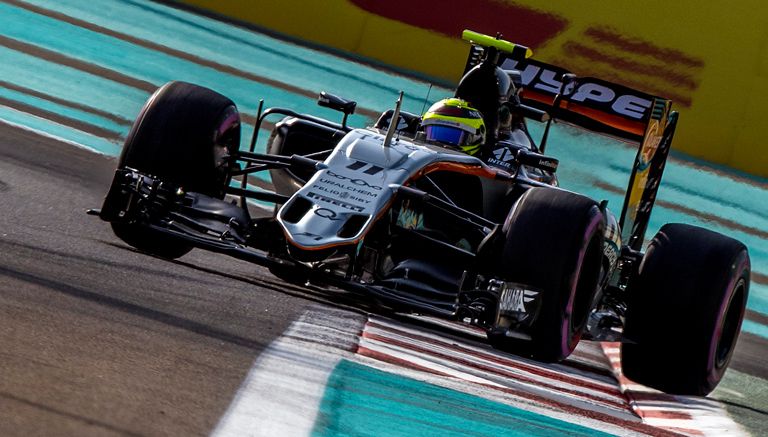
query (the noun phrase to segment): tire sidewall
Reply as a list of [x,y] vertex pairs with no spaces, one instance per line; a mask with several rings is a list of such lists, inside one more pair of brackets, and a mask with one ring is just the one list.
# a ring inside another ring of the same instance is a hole
[[530,331],[531,341],[525,342],[504,339],[497,335],[491,340],[504,349],[502,343],[508,343],[512,351],[519,350],[543,361],[560,361],[569,355],[579,342],[597,286],[603,243],[604,216],[594,201],[583,196],[562,190],[543,188],[533,188],[526,191],[513,206],[503,226],[506,242],[501,253],[498,270],[502,279],[516,282],[540,291],[541,301],[538,316]]
[[[740,252],[734,259],[731,264],[733,266],[727,282],[724,286],[726,292],[717,311],[715,321],[713,325],[714,330],[711,334],[707,357],[707,383],[713,388],[717,385],[724,375],[736,346],[736,338],[723,338],[724,332],[726,317],[733,310],[738,310],[738,321],[735,327],[735,337],[740,332],[745,312],[749,276],[750,262],[746,252]],[[731,344],[726,357],[722,360],[718,357],[720,344],[724,340]],[[743,286],[744,292],[741,301],[735,301],[737,292]]]

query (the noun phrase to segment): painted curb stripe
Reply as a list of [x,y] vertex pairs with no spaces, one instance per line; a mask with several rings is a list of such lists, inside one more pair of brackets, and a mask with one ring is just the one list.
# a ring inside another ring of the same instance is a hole
[[554,391],[560,391],[570,394],[579,394],[568,388],[576,386],[588,392],[582,394],[588,399],[596,401],[605,401],[613,398],[613,403],[621,409],[626,404],[623,396],[615,385],[611,386],[588,379],[563,374],[541,367],[487,353],[475,352],[459,346],[446,343],[424,341],[413,334],[400,335],[396,332],[391,331],[387,332],[381,331],[378,335],[374,324],[368,323],[363,334],[363,339],[369,339],[373,343],[386,344],[405,348],[409,348],[415,352],[426,353],[436,358],[453,359],[456,363],[481,369],[486,373],[498,375],[504,377],[513,377],[518,381],[536,384]]
[[[626,400],[619,405],[613,404],[609,401],[590,399],[583,393],[567,392],[556,385],[568,379],[569,375],[561,375],[554,371],[548,371],[553,377],[549,385],[556,388],[556,393],[542,389],[542,384],[537,385],[520,383],[518,375],[513,373],[499,375],[498,370],[475,365],[469,355],[489,355],[504,363],[512,363],[528,365],[535,362],[493,351],[463,344],[462,340],[441,338],[427,329],[415,329],[394,321],[371,315],[363,331],[358,354],[380,361],[435,375],[457,378],[470,384],[518,398],[522,402],[528,402],[581,417],[589,417],[607,424],[619,425],[626,429],[652,435],[680,435],[674,432],[655,427],[639,422]],[[440,356],[440,360],[435,360],[440,348],[455,352],[455,356]],[[625,399],[619,392],[618,383],[613,380],[613,392],[618,395],[613,399]],[[593,376],[607,389],[604,375],[598,373]],[[576,385],[585,381],[583,374],[572,382]],[[553,365],[568,373],[568,364]],[[408,337],[412,339],[410,346],[402,345]],[[385,326],[390,329],[377,329],[377,326]],[[424,343],[435,348],[423,347]],[[494,354],[505,355],[500,358]],[[386,340],[379,337],[389,336]],[[476,372],[470,371],[473,366]]]
[[65,125],[94,136],[103,138],[109,141],[116,142],[121,141],[121,136],[113,131],[101,127],[81,120],[63,115],[59,112],[40,108],[42,105],[36,105],[22,102],[12,99],[0,95],[0,105],[13,108],[19,111],[24,112]]
[[[418,331],[404,326],[400,327],[380,321],[375,316],[368,322],[367,327],[387,331],[405,336],[412,339],[438,346],[445,347],[454,351],[502,365],[515,366],[539,376],[554,378],[560,377],[570,379],[578,379],[578,374],[566,377],[545,367],[539,366],[539,362],[522,358],[512,359],[508,355],[497,352],[489,353],[487,349],[454,343],[449,343],[443,338]],[[569,359],[568,365],[556,364],[550,364],[551,367],[558,367],[567,366],[569,371],[580,369],[589,373],[581,383],[596,390],[608,393],[617,393],[612,374],[601,381],[594,378],[595,368],[590,366],[586,367]],[[594,360],[596,356],[585,354],[583,348],[575,352],[572,359],[589,357],[590,360]],[[481,340],[484,344],[486,340],[484,332]],[[604,360],[604,356],[600,355],[599,359]]]
[[574,403],[582,402],[626,412],[630,410],[623,395],[615,389],[616,396],[594,394],[594,390],[579,385],[583,380],[571,379],[567,376],[551,372],[551,378],[532,378],[530,372],[525,372],[511,360],[507,366],[490,366],[487,361],[470,359],[468,355],[456,349],[453,353],[441,353],[439,346],[434,348],[424,347],[415,342],[404,341],[388,336],[372,334],[367,324],[361,342],[361,347],[404,359],[416,360],[424,367],[442,369],[443,373],[475,382],[497,387],[506,387],[510,384],[552,399],[567,397]]
[[[366,352],[364,332],[368,317],[336,308],[313,305],[258,357],[227,410],[211,434],[217,437],[237,436],[310,435],[319,436],[342,435],[489,435],[603,435],[607,432],[618,435],[636,435],[673,436],[678,434],[643,424],[630,413],[624,413],[630,420],[588,409],[576,408],[565,402],[556,402],[522,390],[505,387],[493,382],[468,384],[465,378],[435,376],[434,366],[421,367],[410,357],[399,362],[375,351]],[[378,323],[393,324],[398,323],[372,315]]]
[[124,85],[150,93],[154,91],[157,87],[155,84],[141,79],[135,78],[121,72],[88,62],[77,59],[37,45],[31,44],[12,38],[0,34],[0,45],[4,46],[10,49],[27,54],[58,64],[70,67],[96,76],[108,78]]
[[603,351],[611,364],[622,391],[627,396],[630,405],[637,415],[641,417],[644,423],[671,431],[693,436],[720,436],[726,434],[733,436],[744,436],[748,435],[737,423],[733,421],[717,401],[705,398],[669,395],[632,382],[623,376],[621,369],[620,350],[620,343],[608,342],[602,344]]
[[[456,358],[452,360],[452,364],[464,365],[475,371],[488,372],[495,378],[507,378],[507,385],[499,385],[489,379],[485,380],[474,376],[470,373],[464,373],[461,368],[457,371],[443,365],[436,364],[431,360],[416,358],[398,350],[364,343],[363,350],[374,350],[383,356],[398,357],[402,360],[410,360],[416,362],[417,366],[421,363],[421,367],[438,370],[434,373],[440,373],[505,392],[512,386],[521,387],[517,392],[525,391],[531,393],[538,393],[537,399],[555,399],[566,396],[571,398],[567,401],[555,401],[554,405],[567,404],[587,411],[588,408],[577,406],[581,404],[588,404],[605,410],[630,411],[626,403],[611,402],[574,390],[558,389],[556,385],[530,380],[511,372],[506,374],[480,365],[468,363]],[[426,350],[415,349],[408,352],[426,355],[432,355]]]

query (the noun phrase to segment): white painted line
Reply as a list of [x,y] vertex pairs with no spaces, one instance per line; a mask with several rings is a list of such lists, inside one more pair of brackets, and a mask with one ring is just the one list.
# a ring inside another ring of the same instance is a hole
[[[567,390],[576,391],[612,402],[626,404],[625,399],[616,388],[616,384],[607,384],[601,381],[579,375],[563,373],[561,379],[554,380],[552,376],[558,372],[546,366],[526,364],[491,350],[484,350],[479,353],[473,353],[453,347],[449,344],[436,341],[432,342],[426,342],[390,331],[378,329],[369,325],[364,332],[392,339],[398,342],[412,345],[408,352],[410,356],[429,360],[435,363],[442,363],[456,369],[468,369],[463,373],[469,376],[468,372],[483,373],[507,380],[514,375],[516,380],[522,378],[533,381],[529,383],[520,382],[534,390],[544,389],[543,385],[558,386],[548,391],[561,393]],[[365,340],[374,347],[385,343],[366,338]],[[585,384],[595,385],[604,388],[604,391],[587,388]]]
[[[457,337],[421,326],[416,327],[397,321],[370,314],[370,319],[365,328],[359,353],[368,359],[365,364],[416,379],[447,387],[573,423],[586,424],[594,429],[602,430],[617,435],[656,435],[655,429],[643,424],[640,428],[629,424],[635,423],[640,424],[641,420],[634,414],[623,396],[618,393],[618,384],[612,377],[601,374],[594,374],[597,380],[589,381],[589,370],[579,369],[578,377],[588,382],[607,384],[608,379],[613,382],[607,386],[617,393],[614,398],[621,403],[611,405],[589,399],[579,399],[580,393],[560,393],[543,388],[540,384],[523,382],[513,375],[502,376],[489,369],[474,368],[473,361],[503,367],[507,365],[542,366],[542,370],[553,373],[553,380],[549,381],[550,385],[559,384],[563,371],[568,377],[576,370],[568,364],[545,364],[496,351],[485,345],[477,345],[474,340]],[[600,370],[607,369],[607,362],[600,351],[599,345],[592,345],[584,355],[601,361]],[[381,339],[378,335],[391,333],[395,338]],[[411,342],[422,343],[417,345],[407,345],[408,338]],[[494,385],[487,384],[483,380],[493,381]],[[617,427],[622,421],[625,425]]]
[[360,346],[398,359],[406,361],[420,367],[431,370],[435,373],[452,377],[479,384],[500,387],[504,386],[491,380],[473,375],[462,371],[447,363],[443,363],[413,355],[409,350],[384,343],[376,342],[363,338],[361,342]]
[[309,311],[263,352],[252,367],[228,409],[212,433],[215,437],[266,436],[286,436],[309,435],[312,431],[328,378],[339,361],[346,355],[351,357],[356,346],[359,333],[365,320],[362,316],[326,307],[319,311]]
[[[423,347],[431,345],[447,348],[444,353],[456,354],[455,348],[459,348],[461,355],[473,360],[480,360],[491,365],[504,368],[508,366],[519,367],[523,366],[549,373],[565,373],[569,379],[587,381],[591,384],[599,385],[607,389],[618,391],[615,378],[594,373],[589,373],[570,366],[566,363],[556,363],[546,364],[533,360],[504,353],[490,348],[486,345],[478,346],[466,342],[462,342],[441,336],[423,328],[417,329],[398,323],[371,315],[370,323],[366,325],[366,330],[375,333],[383,333],[375,325],[380,325],[390,330],[387,334],[395,339],[410,341]],[[583,358],[588,356],[582,347],[579,351]],[[599,346],[593,344],[592,348],[599,352]],[[412,336],[403,338],[403,333]],[[416,340],[422,338],[428,341]],[[598,368],[608,368],[603,365]]]
[[471,346],[456,339],[448,339],[423,328],[417,329],[392,320],[371,316],[365,328],[361,345],[371,351],[437,374],[461,379],[470,383],[484,385],[489,389],[511,390],[533,394],[550,401],[582,409],[596,411],[623,419],[634,418],[624,396],[619,391],[615,379],[608,385],[601,376],[594,378],[582,373],[574,374],[567,365],[547,364],[512,356],[486,347]]

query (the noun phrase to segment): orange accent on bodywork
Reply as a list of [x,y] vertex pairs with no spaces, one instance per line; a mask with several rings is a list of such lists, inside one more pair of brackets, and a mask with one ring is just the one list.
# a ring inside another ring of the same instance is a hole
[[504,179],[511,178],[510,174],[502,170],[484,166],[453,162],[437,162],[426,166],[412,177],[408,182],[429,173],[437,171],[447,171],[494,179]]

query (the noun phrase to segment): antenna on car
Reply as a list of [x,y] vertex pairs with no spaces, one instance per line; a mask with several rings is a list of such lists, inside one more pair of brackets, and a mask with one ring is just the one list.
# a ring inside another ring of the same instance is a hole
[[393,136],[397,129],[399,122],[400,114],[400,110],[403,98],[404,92],[400,91],[398,99],[396,102],[396,106],[391,118],[388,130],[385,137],[383,145],[385,147],[389,147]]
[[422,109],[420,114],[423,115],[426,109],[426,106],[429,100],[429,96],[430,96],[433,85],[431,82],[429,85],[428,91],[425,97]]
[[558,92],[555,96],[552,103],[552,116],[547,121],[542,138],[540,142],[539,149],[540,153],[544,153],[546,148],[549,133],[552,121],[558,114],[560,108],[560,104],[563,98],[569,93],[573,91],[573,84],[577,81],[577,76],[571,73],[567,73],[562,75],[561,83]]

